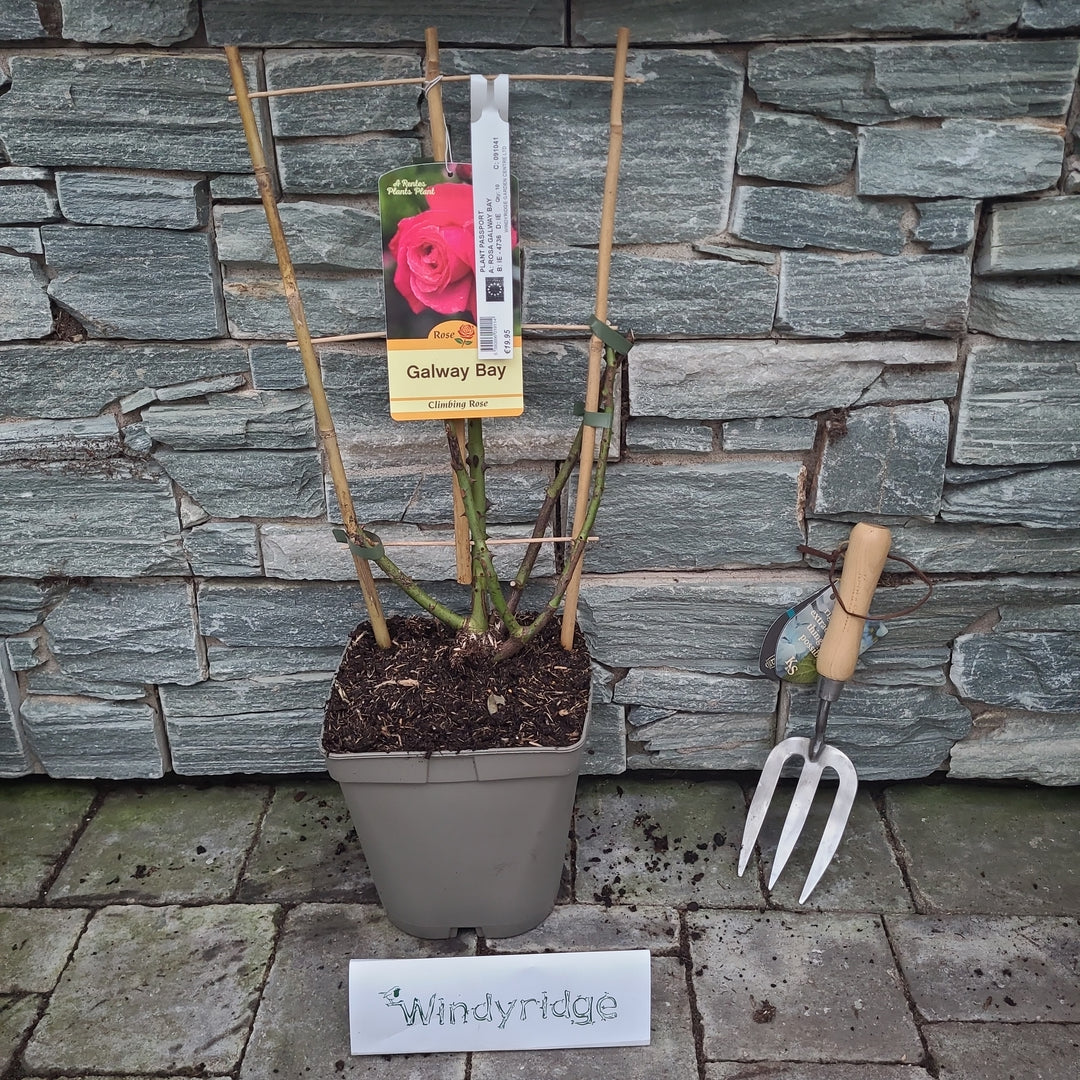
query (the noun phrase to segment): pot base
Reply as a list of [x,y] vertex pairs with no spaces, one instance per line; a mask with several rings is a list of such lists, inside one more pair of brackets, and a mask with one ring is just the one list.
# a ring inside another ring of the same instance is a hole
[[420,938],[447,938],[468,927],[490,937],[512,937],[538,926],[553,910],[562,877],[578,776],[588,727],[587,719],[581,738],[572,747],[493,750],[454,754],[327,754],[329,774],[339,782],[386,915],[403,931]]

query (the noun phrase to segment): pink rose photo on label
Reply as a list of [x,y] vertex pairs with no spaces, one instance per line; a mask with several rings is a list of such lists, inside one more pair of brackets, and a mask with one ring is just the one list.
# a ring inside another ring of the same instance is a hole
[[[380,177],[379,193],[383,243],[384,293],[388,339],[425,339],[435,327],[456,316],[462,321],[454,339],[460,346],[473,343],[477,313],[472,165],[454,164],[449,172],[441,163],[428,163],[395,170]],[[520,307],[520,261],[516,250],[517,230],[513,230],[516,309]],[[515,310],[515,324],[520,322],[520,313]]]
[[428,209],[400,221],[387,249],[396,264],[392,283],[416,315],[427,309],[445,315],[466,312],[476,319],[474,234],[472,188],[467,184],[442,183],[433,186],[425,193]]

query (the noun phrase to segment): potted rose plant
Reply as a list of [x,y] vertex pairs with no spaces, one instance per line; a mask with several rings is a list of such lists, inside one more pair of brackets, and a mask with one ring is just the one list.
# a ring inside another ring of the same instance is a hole
[[[494,937],[532,929],[550,913],[559,887],[578,773],[587,734],[591,678],[588,653],[574,617],[578,575],[604,489],[618,373],[631,343],[604,322],[619,155],[609,153],[589,382],[578,432],[545,496],[516,573],[505,583],[495,571],[487,519],[483,419],[445,422],[450,467],[468,533],[468,593],[460,609],[442,602],[409,576],[355,513],[237,51],[229,48],[230,69],[344,525],[334,533],[352,552],[370,618],[352,634],[330,691],[322,739],[329,771],[340,783],[386,913],[401,928],[420,937],[444,937],[473,926]],[[471,226],[472,194],[461,173],[451,182],[425,186],[385,238],[388,323],[399,312],[447,328],[459,347],[472,345],[477,319]],[[520,607],[555,511],[576,471],[576,523],[544,602],[527,612]],[[423,615],[385,619],[370,568],[372,562],[423,611]],[[615,80],[620,103],[627,42],[621,33]]]
[[[341,785],[384,907],[397,926],[421,937],[447,937],[463,926],[480,927],[490,936],[508,936],[534,927],[551,911],[559,887],[574,796],[587,733],[591,675],[588,654],[579,629],[570,652],[561,646],[557,613],[582,556],[603,489],[611,429],[604,427],[586,519],[549,590],[546,604],[525,616],[518,608],[538,550],[530,544],[514,578],[505,586],[495,572],[487,539],[483,489],[484,460],[479,421],[469,421],[466,454],[461,454],[454,431],[447,432],[454,472],[470,524],[473,578],[467,613],[451,610],[406,576],[368,529],[348,539],[357,557],[370,559],[430,616],[387,620],[393,646],[380,649],[370,620],[358,627],[346,648],[327,702],[323,741],[329,772]],[[541,537],[570,474],[582,437],[580,429],[567,461],[548,489],[533,532]],[[600,414],[611,419],[615,378],[624,355],[607,346]]]

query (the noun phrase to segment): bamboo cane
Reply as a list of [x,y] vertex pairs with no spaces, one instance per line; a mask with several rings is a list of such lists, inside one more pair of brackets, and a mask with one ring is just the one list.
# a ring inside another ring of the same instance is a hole
[[[266,215],[315,413],[320,440],[326,454],[346,532],[353,538],[361,534],[355,514],[317,357],[314,351],[294,270],[277,206],[261,140],[251,103],[239,49],[234,46],[226,46],[225,51],[256,180]],[[370,567],[366,560],[353,554],[356,571],[375,638],[380,647],[389,648],[391,641]]]
[[[611,254],[614,238],[616,200],[623,134],[622,111],[630,30],[624,27],[617,32],[614,79],[611,96],[608,149],[599,238],[595,315],[602,321],[606,320],[607,314]],[[588,509],[595,442],[595,429],[585,424],[579,464],[573,531],[575,535],[581,531]],[[584,559],[580,559],[565,594],[560,644],[568,651],[573,647],[581,573]],[[599,393],[603,344],[594,334],[590,341],[585,407],[586,412],[596,412]]]
[[[359,89],[414,85],[423,85],[431,81],[427,76],[423,78],[398,78],[309,85],[248,93],[251,99],[268,98],[326,92],[332,92]],[[513,81],[546,81],[612,83],[615,78],[608,76],[577,74],[512,74],[508,77]],[[470,79],[472,75],[443,75],[443,82],[464,82]],[[644,83],[644,78],[627,78],[626,83]],[[229,100],[236,100],[236,95],[231,95]]]
[[[312,344],[330,344],[369,340],[385,340],[386,336],[385,330],[347,334],[316,337],[311,338]],[[522,332],[550,332],[554,331],[577,332],[585,332],[590,331],[590,327],[583,324],[522,324]],[[295,340],[286,341],[286,347],[297,347],[299,343]]]
[[[440,72],[439,45],[437,27],[428,27],[425,31],[425,81],[431,139],[432,157],[436,161],[445,160],[447,150],[445,120],[439,76]],[[462,494],[456,479],[451,479],[455,536],[455,557],[457,580],[460,585],[472,584],[472,554],[469,528]],[[466,457],[466,424],[464,419],[445,421],[447,429],[452,432],[461,450],[462,458]]]
[[[486,541],[488,546],[505,545],[542,545],[550,543],[567,542],[572,542],[578,538],[571,535],[558,536],[494,538],[489,537]],[[383,539],[381,542],[384,548],[407,547],[448,547],[454,545],[455,541],[451,540],[406,540],[392,541]],[[586,537],[586,543],[594,543],[599,541],[599,537],[595,536]]]

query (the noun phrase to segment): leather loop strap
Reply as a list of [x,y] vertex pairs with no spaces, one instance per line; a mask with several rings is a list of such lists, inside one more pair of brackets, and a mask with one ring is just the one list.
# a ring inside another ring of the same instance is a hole
[[[884,614],[871,614],[864,617],[880,622],[885,622],[912,614],[926,603],[931,598],[933,591],[933,583],[927,574],[907,559],[890,552],[889,560],[901,563],[908,567],[927,588],[927,593],[914,604],[904,609]],[[845,613],[853,617],[863,618],[848,610],[839,596],[837,585],[837,571],[842,562],[846,543],[829,553],[804,545],[798,545],[797,550],[802,554],[822,559],[827,562],[829,569],[829,583],[837,603]]]

